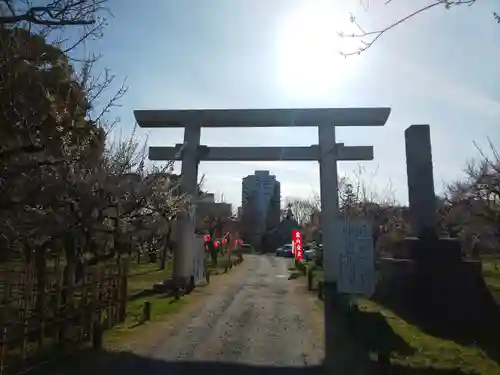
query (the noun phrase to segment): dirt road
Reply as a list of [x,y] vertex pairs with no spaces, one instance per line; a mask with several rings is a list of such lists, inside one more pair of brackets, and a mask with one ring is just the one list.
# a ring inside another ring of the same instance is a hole
[[197,311],[192,311],[177,322],[175,327],[160,335],[161,339],[133,354],[129,353],[115,354],[120,359],[105,371],[108,375],[116,373],[125,374],[145,373],[149,375],[170,374],[232,373],[241,374],[268,373],[289,374],[316,373],[323,358],[323,321],[320,309],[311,295],[305,292],[304,280],[288,280],[291,260],[268,255],[246,255],[241,270],[235,270],[235,276],[228,276],[227,282],[220,286],[216,292],[206,296]]
[[248,363],[256,365],[301,366],[321,363],[323,343],[317,333],[318,313],[310,310],[315,307],[296,290],[299,284],[288,279],[291,260],[272,256],[247,255],[244,263],[245,271],[244,276],[223,287],[220,293],[207,298],[201,311],[186,326],[178,327],[166,341],[160,344],[149,353],[154,358],[164,360],[200,360]]

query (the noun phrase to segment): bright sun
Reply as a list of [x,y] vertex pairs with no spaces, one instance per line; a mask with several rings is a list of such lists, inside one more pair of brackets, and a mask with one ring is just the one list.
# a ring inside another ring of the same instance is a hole
[[305,98],[318,97],[323,97],[333,90],[340,87],[353,71],[352,67],[353,63],[352,59],[347,59],[339,54],[340,51],[347,51],[352,45],[348,39],[340,38],[337,34],[346,23],[346,17],[336,16],[336,10],[330,1],[313,1],[293,12],[286,18],[278,36],[277,51],[277,76],[279,85],[288,93]]

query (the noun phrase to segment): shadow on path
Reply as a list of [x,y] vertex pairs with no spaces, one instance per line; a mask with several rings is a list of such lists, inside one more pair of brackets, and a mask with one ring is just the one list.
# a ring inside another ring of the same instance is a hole
[[[150,375],[191,375],[214,374],[261,375],[324,375],[323,366],[299,366],[295,367],[289,366],[253,365],[241,363],[198,361],[167,361],[140,356],[129,352],[98,352],[89,350],[68,358],[64,361],[57,364],[47,365],[31,373],[35,375],[134,375],[143,373]],[[399,375],[475,375],[452,369],[431,369],[413,368],[396,365],[390,366],[389,372],[380,371],[374,362],[370,375],[384,374]]]
[[258,375],[264,374],[283,375],[311,375],[321,374],[322,366],[282,367],[267,365],[254,365],[239,363],[196,361],[168,361],[141,356],[127,352],[120,352],[116,353],[103,351],[99,352],[89,350],[67,358],[64,362],[44,366],[35,371],[33,375],[125,375],[136,375],[142,373],[150,375],[186,375],[219,374]]

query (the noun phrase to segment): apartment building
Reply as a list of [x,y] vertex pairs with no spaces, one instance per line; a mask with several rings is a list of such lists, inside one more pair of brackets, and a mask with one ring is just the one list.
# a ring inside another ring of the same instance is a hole
[[280,183],[276,180],[276,176],[272,175],[269,171],[258,170],[260,171],[255,171],[253,175],[248,175],[242,179],[242,216],[245,222],[245,227],[247,234],[260,235],[264,233],[268,230],[277,227],[280,221],[280,208],[281,194]]

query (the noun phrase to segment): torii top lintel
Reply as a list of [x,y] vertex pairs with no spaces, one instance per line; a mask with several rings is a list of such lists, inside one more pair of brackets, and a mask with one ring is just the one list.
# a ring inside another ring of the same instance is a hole
[[384,126],[392,109],[383,107],[374,107],[372,108],[328,108],[288,109],[213,109],[191,110],[134,110],[134,116],[139,126],[146,128],[181,128],[192,125],[207,127],[280,127],[303,126],[317,126],[323,124],[329,124],[337,126]]

